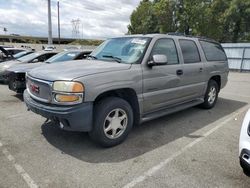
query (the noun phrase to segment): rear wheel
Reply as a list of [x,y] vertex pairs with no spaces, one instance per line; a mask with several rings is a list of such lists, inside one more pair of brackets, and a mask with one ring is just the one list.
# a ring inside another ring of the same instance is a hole
[[92,139],[93,140],[97,143],[105,147],[111,147],[119,144],[125,140],[127,136],[133,125],[133,111],[129,103],[126,101],[120,98],[115,97],[111,97],[106,99],[102,100],[96,104],[94,112],[94,124],[93,129],[89,134]]
[[210,109],[214,107],[217,101],[219,89],[217,82],[213,80],[210,80],[208,83],[207,89],[204,99],[204,103],[200,106],[206,109]]

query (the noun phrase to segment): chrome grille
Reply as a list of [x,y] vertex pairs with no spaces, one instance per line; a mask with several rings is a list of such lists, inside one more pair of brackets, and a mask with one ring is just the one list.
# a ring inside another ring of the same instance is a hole
[[27,84],[28,92],[30,93],[31,97],[35,99],[43,102],[50,103],[51,101],[51,87],[52,83],[47,81],[36,79],[28,76],[27,79]]

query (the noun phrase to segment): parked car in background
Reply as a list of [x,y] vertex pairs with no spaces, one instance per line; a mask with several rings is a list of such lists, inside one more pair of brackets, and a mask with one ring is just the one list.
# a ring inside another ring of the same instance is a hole
[[21,52],[26,51],[26,49],[20,48],[6,48],[4,49],[10,53],[8,54],[14,55]]
[[243,122],[240,135],[239,146],[239,154],[240,164],[243,170],[246,175],[250,176],[250,110],[248,110],[243,121]]
[[48,45],[50,46],[46,46],[44,49],[44,51],[51,51],[56,50],[56,47],[52,45]]
[[33,69],[43,65],[46,63],[47,64],[51,64],[63,62],[65,61],[76,60],[86,59],[88,56],[92,51],[90,50],[75,50],[71,51],[67,51],[59,53],[44,62],[41,62],[33,64],[26,64],[18,65],[14,67],[7,69],[6,71],[8,75],[9,81],[8,79],[9,89],[14,91],[18,93],[22,93],[26,88],[26,81],[25,77],[26,73]]
[[30,52],[25,49],[19,48],[6,47],[8,48],[4,47],[0,47],[0,62],[8,61],[9,60],[16,59],[28,54]]
[[65,47],[64,50],[65,51],[78,50],[82,49],[81,48],[81,46],[67,46],[69,47]]
[[23,64],[34,63],[43,62],[50,58],[58,53],[59,52],[51,51],[39,51],[41,52],[36,52],[22,57],[15,60],[7,61],[0,64],[0,82],[2,82],[6,83],[8,80],[8,72],[6,72],[7,69],[11,67],[15,66],[19,64]]
[[61,63],[60,66],[54,64],[37,68],[27,73],[27,88],[24,93],[24,100],[27,106],[30,110],[47,118],[59,125],[61,129],[73,131],[89,132],[90,137],[96,142],[101,145],[107,147],[113,146],[121,143],[128,135],[133,125],[150,120],[200,104],[203,108],[210,109],[215,106],[220,90],[226,85],[229,71],[227,58],[223,49],[220,44],[210,39],[194,37],[179,36],[155,34],[150,35],[135,35],[109,39],[104,42],[95,50],[91,54],[87,60],[78,61],[74,63],[68,62]]
[[6,48],[0,46],[0,63],[6,61],[11,60],[9,59],[13,59],[13,55],[10,54],[6,49]]
[[25,50],[27,51],[23,51],[18,53],[14,55],[13,54],[13,59],[18,59],[24,56],[34,53],[36,51],[29,50]]

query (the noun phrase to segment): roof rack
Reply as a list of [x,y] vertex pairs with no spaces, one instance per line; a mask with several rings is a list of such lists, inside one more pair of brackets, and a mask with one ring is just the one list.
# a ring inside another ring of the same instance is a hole
[[171,33],[167,33],[167,35],[178,36],[188,37],[193,38],[197,38],[211,41],[215,41],[216,42],[215,40],[204,36],[200,36],[186,35],[185,33],[173,32],[169,32]]

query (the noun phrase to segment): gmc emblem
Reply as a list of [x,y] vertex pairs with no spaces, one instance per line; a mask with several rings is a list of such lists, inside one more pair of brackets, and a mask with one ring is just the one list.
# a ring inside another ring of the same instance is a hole
[[32,83],[30,83],[30,88],[33,93],[35,93],[39,94],[40,91],[39,86],[36,85]]

